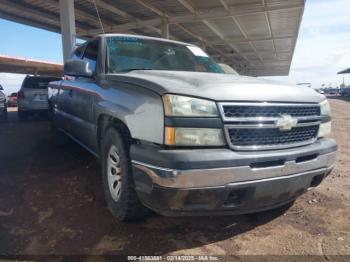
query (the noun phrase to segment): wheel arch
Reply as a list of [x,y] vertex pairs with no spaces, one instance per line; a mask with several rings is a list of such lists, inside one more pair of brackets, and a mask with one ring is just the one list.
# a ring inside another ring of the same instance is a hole
[[110,114],[102,113],[98,116],[97,125],[97,145],[99,149],[100,147],[102,138],[105,133],[108,129],[112,127],[118,130],[129,145],[130,144],[134,141],[133,140],[131,133],[126,123],[119,118]]
[[163,143],[164,129],[164,122],[163,103],[159,96],[153,93],[148,92],[144,94],[139,91],[137,94],[135,90],[135,93],[127,94],[110,92],[110,97],[105,96],[97,100],[94,105],[95,119],[98,137],[102,134],[100,127],[105,127],[105,122],[111,121],[116,123],[117,126],[124,128],[129,136],[133,139],[141,140],[159,144]]

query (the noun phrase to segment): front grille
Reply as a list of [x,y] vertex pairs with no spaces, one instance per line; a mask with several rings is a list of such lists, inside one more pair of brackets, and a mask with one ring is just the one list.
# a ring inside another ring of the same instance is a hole
[[318,131],[321,118],[320,106],[317,104],[299,104],[277,103],[234,103],[227,102],[223,103],[219,103],[220,110],[225,127],[225,135],[230,147],[236,150],[262,150],[287,148],[310,144],[317,140]]
[[227,105],[224,105],[223,108],[224,116],[227,118],[241,118],[264,117],[278,117],[282,115],[290,115],[294,117],[320,116],[320,106],[317,105],[313,106],[266,106],[262,105],[256,106]]
[[317,135],[319,127],[318,125],[314,126],[309,126],[295,127],[288,131],[282,131],[277,128],[257,128],[253,129],[229,128],[228,130],[230,142],[235,146],[240,147],[249,147],[256,146],[273,147],[277,145],[281,146],[293,144],[298,144],[302,143],[306,141],[310,141],[314,140]]

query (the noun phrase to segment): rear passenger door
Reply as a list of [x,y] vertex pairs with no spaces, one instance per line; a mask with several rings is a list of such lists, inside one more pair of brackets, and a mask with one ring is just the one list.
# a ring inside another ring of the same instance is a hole
[[[63,89],[65,89],[68,97],[67,101],[66,110],[70,123],[70,133],[83,144],[91,149],[93,148],[93,137],[95,129],[93,110],[94,95],[99,87],[95,84],[95,78],[77,77],[72,81],[67,81]],[[95,39],[87,44],[87,45],[81,59],[88,61],[88,65],[93,72],[96,72],[96,68],[99,50],[99,40]]]

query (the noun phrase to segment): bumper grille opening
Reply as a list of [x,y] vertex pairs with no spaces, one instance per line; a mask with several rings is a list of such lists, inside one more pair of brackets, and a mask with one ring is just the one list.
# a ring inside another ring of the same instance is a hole
[[246,189],[241,189],[239,190],[234,190],[230,191],[229,195],[228,196],[224,202],[224,206],[231,206],[229,207],[241,205],[243,201],[245,198],[247,191]]
[[319,175],[315,176],[314,176],[311,182],[310,187],[317,187],[322,181],[324,177],[324,174]]
[[254,169],[263,168],[278,166],[282,166],[286,163],[285,162],[284,160],[276,160],[272,161],[268,161],[253,163],[249,166]]
[[296,163],[305,162],[313,160],[317,158],[318,156],[318,154],[314,154],[310,155],[299,157],[295,160]]

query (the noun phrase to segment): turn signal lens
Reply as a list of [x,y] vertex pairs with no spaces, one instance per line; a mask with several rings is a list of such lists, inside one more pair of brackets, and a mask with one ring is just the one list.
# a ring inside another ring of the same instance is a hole
[[184,146],[221,146],[225,145],[225,142],[222,129],[206,128],[195,128],[165,127],[165,144],[169,145]]
[[175,128],[173,127],[165,127],[165,144],[168,145],[175,145]]

